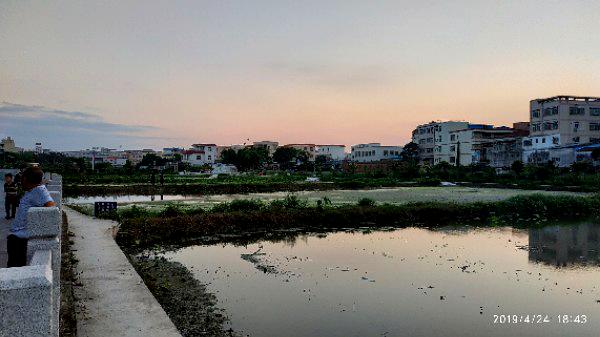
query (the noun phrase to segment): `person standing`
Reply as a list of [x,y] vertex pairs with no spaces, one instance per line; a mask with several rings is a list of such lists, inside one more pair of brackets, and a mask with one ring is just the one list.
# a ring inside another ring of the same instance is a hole
[[13,179],[13,175],[11,173],[7,173],[4,177],[5,206],[6,215],[5,219],[10,219],[15,217],[16,210],[18,202],[18,191],[16,183]]
[[56,205],[45,186],[42,184],[43,176],[43,171],[38,167],[29,167],[22,173],[22,186],[25,192],[19,203],[19,207],[7,238],[8,267],[21,267],[26,265],[27,261],[27,244],[29,236],[27,229],[27,216],[28,210],[32,207],[52,207]]

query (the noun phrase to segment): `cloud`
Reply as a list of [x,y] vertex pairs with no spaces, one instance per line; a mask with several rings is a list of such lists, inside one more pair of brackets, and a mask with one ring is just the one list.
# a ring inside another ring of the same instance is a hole
[[153,126],[112,123],[105,120],[99,115],[87,112],[55,109],[42,106],[17,104],[9,102],[0,102],[0,134],[13,137],[26,147],[37,141],[42,141],[44,145],[54,149],[78,149],[93,146],[155,146],[159,140],[173,140],[176,139],[152,135],[164,130]]
[[[95,114],[84,112],[53,109],[41,106],[17,104],[3,101],[0,105],[0,118],[8,123],[15,124],[31,125],[35,124],[38,127],[44,126],[48,127],[85,130],[92,132],[113,134],[138,133],[149,131],[158,130],[159,128],[151,126],[139,125],[130,125],[105,122],[102,117]],[[136,136],[130,134],[128,136]]]

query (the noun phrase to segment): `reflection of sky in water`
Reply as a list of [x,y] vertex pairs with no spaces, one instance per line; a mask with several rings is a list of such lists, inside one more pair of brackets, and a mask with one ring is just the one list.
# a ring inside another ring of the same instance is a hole
[[[325,237],[304,235],[292,240],[274,243],[265,241],[245,247],[222,245],[188,247],[166,256],[184,264],[217,295],[219,306],[227,310],[233,329],[253,336],[508,336],[598,336],[600,325],[600,270],[596,266],[579,264],[577,268],[555,268],[555,262],[537,263],[531,261],[543,259],[545,254],[532,259],[526,248],[531,242],[529,231],[509,229],[435,230],[408,228],[399,230],[374,232],[369,234],[345,232],[330,233]],[[492,325],[493,314],[540,314],[587,314],[589,322],[583,326],[572,325],[562,326],[555,322],[539,326],[517,325]],[[242,254],[251,254],[263,246],[256,256],[257,264],[274,268],[278,273],[262,273],[249,261],[241,258]],[[578,230],[598,230],[599,226],[579,225]]]

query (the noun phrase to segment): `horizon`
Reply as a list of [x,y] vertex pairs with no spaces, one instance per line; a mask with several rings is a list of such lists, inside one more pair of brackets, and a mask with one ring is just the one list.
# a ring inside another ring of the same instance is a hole
[[510,3],[467,1],[437,4],[388,1],[373,3],[338,1],[301,3],[272,1],[250,2],[156,2],[116,1],[99,4],[69,1],[58,4],[8,1],[0,5],[0,139],[10,135],[20,147],[28,148],[41,141],[45,148],[62,151],[99,147],[130,149],[137,148],[189,147],[192,143],[239,144],[270,139],[283,143],[352,144],[375,142],[392,145],[408,144],[413,127],[434,120],[459,120],[500,126],[529,120],[529,100],[559,95],[600,96],[600,61],[600,47],[596,24],[600,19],[600,3],[549,3],[541,1]]

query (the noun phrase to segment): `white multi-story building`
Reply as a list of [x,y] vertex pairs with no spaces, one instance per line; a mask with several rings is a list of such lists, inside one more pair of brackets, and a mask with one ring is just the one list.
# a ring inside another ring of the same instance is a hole
[[412,142],[416,143],[419,147],[419,160],[421,164],[426,164],[430,165],[434,164],[438,164],[443,161],[449,161],[449,156],[448,156],[450,144],[450,133],[454,131],[468,128],[469,123],[464,121],[432,121],[432,122],[418,126],[412,133]]
[[114,166],[123,166],[127,161],[130,155],[125,151],[118,151],[115,149],[106,148],[102,147],[94,147],[89,149],[74,151],[68,151],[62,152],[65,156],[77,158],[83,158],[86,160],[95,164],[104,163],[109,163]]
[[493,127],[492,125],[474,124],[469,124],[467,128],[450,132],[449,135],[450,140],[447,152],[443,152],[439,153],[441,160],[449,163],[452,165],[468,165],[482,163],[488,163],[489,159],[488,152],[496,141],[513,135],[514,129],[507,127]]
[[394,160],[399,159],[402,151],[402,146],[383,146],[379,143],[368,143],[366,144],[361,144],[353,145],[351,148],[350,160],[357,162],[375,162],[383,160]]
[[523,139],[523,163],[542,163],[553,161],[560,166],[568,166],[576,160],[576,156],[571,154],[567,155],[563,153],[573,151],[576,145],[600,143],[600,97],[563,96],[556,96],[547,98],[530,100],[530,124],[531,132],[530,136]]
[[345,160],[347,155],[345,151],[345,145],[325,144],[316,145],[316,156],[322,155],[327,157],[334,161],[340,161]]
[[188,163],[193,166],[197,166],[210,165],[214,164],[217,158],[217,144],[193,144],[191,148],[182,152],[183,157],[182,161]]

